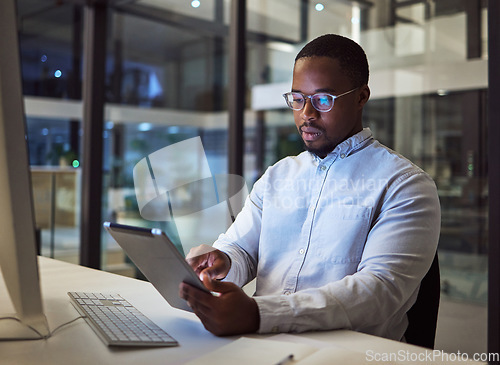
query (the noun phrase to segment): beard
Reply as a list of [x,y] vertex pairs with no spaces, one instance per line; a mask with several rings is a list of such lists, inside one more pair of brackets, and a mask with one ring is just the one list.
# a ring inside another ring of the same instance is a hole
[[321,158],[323,158],[335,149],[337,142],[330,139],[326,133],[325,129],[319,126],[313,125],[310,123],[304,123],[299,129],[301,135],[302,132],[302,127],[307,126],[313,127],[321,132],[322,135],[326,141],[322,145],[315,147],[309,145],[303,140],[302,140],[305,150],[316,155]]
[[336,146],[337,145],[330,141],[327,141],[330,143],[326,143],[323,145],[315,148],[308,146],[305,142],[304,145],[305,150],[316,155],[321,158],[325,158],[328,154],[334,150]]

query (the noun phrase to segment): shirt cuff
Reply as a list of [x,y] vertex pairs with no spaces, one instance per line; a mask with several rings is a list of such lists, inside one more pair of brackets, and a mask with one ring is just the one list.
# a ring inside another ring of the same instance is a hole
[[[239,281],[240,276],[237,271],[234,268],[233,262],[232,263],[230,269],[227,274],[226,277],[221,280],[226,281],[234,283],[238,285],[240,280]],[[234,261],[232,260],[231,258],[231,261]]]
[[221,279],[224,281],[231,282],[241,287],[246,284],[247,278],[244,271],[243,273],[239,268],[244,267],[244,263],[241,263],[240,258],[237,253],[233,248],[227,246],[217,247],[214,243],[213,247],[218,249],[226,254],[229,258],[231,262],[230,270],[228,272],[225,278]]
[[277,333],[290,332],[292,325],[291,321],[293,317],[293,311],[288,300],[285,296],[277,295],[271,296],[254,296],[253,299],[257,302],[260,318],[260,325],[258,333]]

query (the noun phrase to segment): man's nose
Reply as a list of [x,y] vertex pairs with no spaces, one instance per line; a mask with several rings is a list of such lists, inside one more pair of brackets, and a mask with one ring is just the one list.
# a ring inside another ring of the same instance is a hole
[[317,118],[319,111],[318,111],[313,107],[312,102],[310,98],[306,98],[306,101],[303,109],[302,110],[302,117],[304,120],[308,120],[313,118]]

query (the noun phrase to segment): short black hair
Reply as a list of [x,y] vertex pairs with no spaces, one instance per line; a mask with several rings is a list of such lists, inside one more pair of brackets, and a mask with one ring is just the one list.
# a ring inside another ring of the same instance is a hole
[[348,38],[334,34],[325,34],[307,43],[297,55],[295,59],[295,62],[302,58],[311,57],[320,57],[324,56],[338,60],[342,71],[351,79],[353,86],[358,87],[368,83],[369,73],[369,68],[367,58],[365,52],[359,44]]

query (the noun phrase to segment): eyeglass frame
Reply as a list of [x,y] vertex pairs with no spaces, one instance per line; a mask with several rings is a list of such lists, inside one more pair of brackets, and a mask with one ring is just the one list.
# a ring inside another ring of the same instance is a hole
[[[360,88],[358,87],[357,87],[353,89],[343,93],[339,95],[331,95],[333,94],[323,92],[317,93],[310,95],[306,95],[301,92],[297,92],[291,91],[283,94],[281,95],[285,98],[286,104],[289,108],[293,110],[298,111],[302,110],[305,106],[307,101],[306,98],[310,98],[311,104],[314,108],[315,109],[320,112],[328,112],[332,110],[335,103],[335,99],[339,98],[340,97],[351,93]],[[331,97],[332,99],[332,104],[330,108],[326,110],[319,110],[314,104],[312,100],[313,96],[314,97],[318,95],[327,95]],[[300,109],[296,109],[291,106],[290,105],[288,101],[287,95],[289,95],[293,94],[293,93],[302,95],[304,99],[304,103],[302,107]]]

